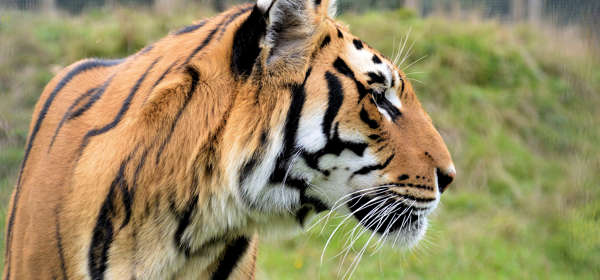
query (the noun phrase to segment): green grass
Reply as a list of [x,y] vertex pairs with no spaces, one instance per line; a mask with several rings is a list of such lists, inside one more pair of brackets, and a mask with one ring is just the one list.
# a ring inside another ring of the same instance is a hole
[[[369,248],[354,275],[354,279],[600,279],[600,146],[600,58],[580,38],[568,33],[525,26],[504,26],[492,21],[460,21],[435,18],[419,19],[404,11],[341,15],[355,34],[389,56],[393,56],[401,38],[412,28],[410,40],[414,45],[405,65],[420,60],[405,71],[413,81],[417,93],[451,150],[459,173],[457,180],[443,197],[441,207],[434,216],[425,242],[409,253],[386,247],[371,257],[374,248]],[[28,13],[0,12],[0,161],[0,230],[4,231],[6,208],[21,158],[33,106],[43,87],[57,69],[83,57],[121,57],[132,53],[177,27],[203,17],[211,12],[191,8],[168,15],[139,9],[95,10],[78,17],[56,17]],[[333,257],[344,248],[345,234],[352,224],[333,237],[322,264],[320,260],[322,249],[338,219],[334,219],[321,233],[321,226],[289,241],[262,241],[259,256],[259,276],[263,279],[338,279],[345,272],[356,253],[351,252],[345,262]],[[355,246],[358,250],[365,242],[364,236]]]

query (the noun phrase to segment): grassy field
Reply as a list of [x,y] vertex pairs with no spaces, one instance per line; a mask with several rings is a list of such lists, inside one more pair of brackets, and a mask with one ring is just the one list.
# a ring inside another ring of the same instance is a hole
[[[473,20],[463,21],[436,18],[420,19],[402,10],[390,12],[372,12],[361,15],[348,14],[341,16],[354,33],[376,48],[392,57],[400,41],[411,29],[410,41],[415,43],[403,68],[413,80],[421,100],[445,139],[453,155],[459,175],[456,181],[442,198],[442,205],[431,221],[432,225],[424,243],[408,253],[385,247],[372,256],[365,255],[354,275],[355,279],[600,279],[600,109],[600,58],[582,39],[569,32],[519,26],[504,26],[492,21]],[[174,29],[211,13],[200,9],[187,9],[170,15],[137,9],[118,9],[114,11],[93,11],[77,17],[40,15],[31,13],[0,12],[0,229],[4,233],[6,207],[22,157],[32,109],[42,89],[56,70],[83,57],[121,57],[132,53]],[[260,279],[337,279],[343,276],[356,254],[351,252],[345,261],[335,255],[343,249],[347,229],[335,235],[321,265],[320,260],[323,247],[338,219],[334,220],[322,230],[318,227],[294,239],[285,241],[263,241],[259,256]],[[365,242],[363,237],[355,247],[359,250]],[[0,239],[0,252],[4,245],[3,235]],[[0,272],[3,262],[0,254]]]

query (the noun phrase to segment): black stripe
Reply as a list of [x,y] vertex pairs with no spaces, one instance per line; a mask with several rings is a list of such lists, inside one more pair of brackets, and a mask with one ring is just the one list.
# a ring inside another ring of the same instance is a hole
[[198,201],[198,197],[194,196],[188,204],[183,213],[179,213],[175,214],[179,217],[179,222],[174,236],[174,240],[176,248],[184,253],[189,258],[191,254],[191,247],[189,243],[183,242],[182,238],[185,231],[192,221],[192,215],[197,205]]
[[135,190],[135,186],[137,185],[139,174],[140,174],[142,169],[145,164],[147,156],[148,155],[150,150],[154,145],[156,143],[153,143],[149,148],[145,149],[135,170],[133,180],[132,194]]
[[329,91],[328,104],[324,117],[322,124],[322,128],[323,132],[326,136],[326,140],[330,138],[332,124],[340,109],[342,105],[344,98],[344,94],[343,90],[342,85],[338,77],[333,74],[329,72],[325,72],[325,78],[327,82]]
[[[93,235],[88,255],[88,268],[92,279],[99,280],[104,279],[104,272],[106,271],[108,259],[108,251],[113,240],[113,230],[114,232],[112,217],[114,210],[113,200],[114,194],[114,186],[111,186],[109,193],[103,203],[98,216],[96,225],[93,231]],[[113,183],[113,185],[119,182],[117,178]]]
[[373,55],[372,60],[373,62],[377,64],[381,64],[382,62],[380,58],[376,55]]
[[84,137],[80,146],[80,154],[83,150],[87,145],[91,137],[97,136],[107,132],[114,128],[120,121],[124,115],[130,107],[132,100],[139,88],[141,84],[145,79],[150,70],[151,70],[162,57],[159,57],[153,62],[137,81],[124,101],[119,111],[112,121],[104,126],[100,128],[93,129],[87,132]]
[[67,280],[68,278],[67,274],[63,248],[62,243],[62,237],[60,231],[60,227],[59,212],[57,207],[55,210],[55,237],[57,241],[57,249],[59,257],[60,264],[62,275],[63,273],[63,279]]
[[153,85],[151,89],[151,90],[155,88],[166,76],[175,65],[177,64],[178,60],[176,60],[166,69],[156,81]]
[[405,187],[421,189],[426,190],[433,191],[434,189],[433,187],[426,185],[415,184],[409,183],[393,183],[391,184],[387,184],[390,186],[401,187]]
[[333,65],[338,72],[352,79],[355,79],[355,77],[354,73],[347,64],[344,60],[339,57],[335,60],[335,61]]
[[360,119],[368,125],[371,129],[375,129],[379,128],[379,124],[374,120],[370,119],[368,112],[366,111],[364,107],[363,107],[360,112]]
[[179,60],[179,59],[175,61],[161,74],[161,75],[155,82],[148,92],[147,96],[144,99],[144,100],[142,104],[145,104],[150,96],[155,87],[162,81],[171,70],[177,63]]
[[97,90],[90,98],[87,103],[69,115],[68,118],[69,121],[79,117],[82,115],[94,105],[102,96],[105,92],[107,88],[116,74],[113,74],[101,87],[97,89]]
[[312,209],[312,207],[308,205],[304,205],[306,206],[302,206],[295,214],[296,220],[301,226],[304,226],[304,221],[305,223],[306,218]]
[[405,87],[405,83],[403,78],[401,77],[400,76],[401,88],[400,95],[401,99],[404,93]]
[[200,23],[184,27],[175,32],[174,35],[181,35],[183,34],[192,32],[204,26],[207,22],[207,20],[204,20],[200,22]]
[[[6,255],[8,256],[11,248],[12,234],[18,201],[20,196],[20,192],[22,176],[25,167],[36,137],[48,111],[56,96],[74,77],[83,72],[99,67],[108,67],[116,65],[124,61],[124,59],[114,60],[99,60],[96,59],[83,62],[67,73],[58,83],[52,92],[50,93],[39,114],[33,129],[30,134],[18,177],[13,200],[13,204],[7,227],[6,242]],[[10,262],[7,260],[7,271],[10,272]],[[8,276],[11,273],[7,273]]]
[[131,219],[132,213],[132,207],[134,196],[133,198],[133,193],[130,191],[131,189],[125,180],[124,183],[119,185],[121,192],[121,197],[125,210],[125,217],[122,223],[121,224],[120,229],[122,229],[126,226],[127,226]]
[[263,37],[266,30],[266,20],[257,6],[255,6],[254,10],[238,29],[235,34],[232,50],[231,67],[233,73],[242,76],[249,76],[251,73],[254,65],[261,51],[260,45],[260,41]]
[[161,144],[158,150],[155,161],[158,166],[161,156],[166,146],[169,142],[180,119],[184,111],[187,107],[196,89],[199,79],[199,74],[196,69],[187,66],[186,70],[187,74],[191,77],[192,81],[191,84],[190,89],[186,95],[184,102],[182,106],[178,111],[172,124],[170,128],[169,133],[165,139]]
[[370,78],[370,79],[367,83],[370,85],[375,84],[379,84],[386,85],[386,79],[382,73],[381,72],[377,73],[373,72],[369,72],[367,73]]
[[397,192],[394,192],[392,193],[403,198],[416,201],[417,202],[430,202],[435,201],[435,198],[421,198],[410,195],[395,193]]
[[[132,213],[133,195],[133,188],[130,187],[124,176],[123,175],[122,183],[118,184],[119,189],[121,192],[121,197],[125,212],[125,216],[121,224],[120,229],[122,229],[127,226],[131,219]],[[138,145],[132,154],[135,154],[139,147]],[[136,173],[138,171],[136,168]]]
[[[284,148],[286,152],[285,155],[288,159],[295,148],[295,143],[297,131],[298,128],[302,110],[305,103],[306,96],[305,87],[306,80],[303,84],[299,85],[294,85],[291,90],[292,94],[292,101],[291,101],[286,120],[284,135]],[[310,68],[306,75],[307,80],[310,75],[311,69]]]
[[358,40],[359,39],[355,39],[354,38],[353,43],[356,48],[356,49],[360,50],[364,47],[362,41]]
[[317,7],[321,4],[322,0],[314,0],[314,4],[316,8]]
[[125,207],[126,215],[121,225],[120,229],[123,229],[129,223],[131,219],[132,209],[132,205],[134,201],[135,193],[138,183],[138,179],[142,169],[145,164],[147,156],[150,150],[154,147],[155,141],[150,147],[144,150],[136,167],[132,181],[131,187],[121,189],[122,193],[122,201]]
[[404,174],[398,177],[399,182],[400,181],[403,181],[409,179],[409,175],[405,174]]
[[337,29],[337,33],[338,37],[339,38],[343,39],[344,37],[344,36],[341,30],[339,29]]
[[319,162],[320,158],[326,155],[330,154],[340,156],[343,151],[347,149],[359,156],[362,157],[366,148],[368,147],[368,143],[361,143],[346,141],[340,139],[339,134],[339,123],[336,123],[333,134],[330,138],[326,144],[324,148],[313,153],[311,153],[304,151],[302,155],[308,167],[319,171],[325,174],[326,172],[320,170],[319,166]]
[[98,90],[98,88],[92,88],[77,98],[69,107],[59,123],[52,138],[48,148],[49,153],[52,147],[60,130],[64,123],[72,112],[74,108],[80,104],[86,98],[90,97],[94,92]]
[[256,6],[255,5],[249,5],[240,9],[234,13],[228,16],[227,20],[223,23],[219,33],[219,35],[218,39],[220,40],[224,34],[227,29],[228,25],[240,16],[251,10]]
[[387,143],[379,147],[376,151],[376,153],[378,153],[382,151],[384,149],[388,147],[388,144]]
[[260,143],[261,147],[265,145],[266,145],[268,138],[268,129],[265,129],[262,133],[260,139]]
[[[48,153],[51,150],[58,134],[65,122],[70,121],[79,117],[85,113],[88,110],[100,99],[111,82],[115,75],[114,73],[101,87],[92,89],[85,94],[79,97],[68,109],[59,123],[52,138],[51,142],[48,149]],[[74,111],[73,111],[77,105],[91,93],[94,93],[83,106]]]
[[219,28],[220,25],[210,31],[210,32],[203,42],[197,47],[192,52],[187,58],[182,65],[187,65],[194,56],[201,50],[208,45],[216,33],[219,29]]
[[144,54],[152,50],[154,47],[153,45],[149,45],[147,46],[138,53],[140,54]]
[[[306,196],[305,191],[301,191],[300,199],[302,205],[310,205],[315,208],[313,209],[317,212],[321,212],[324,211],[329,210],[329,208],[324,202],[317,198]],[[309,189],[308,188],[308,187],[304,189],[305,190]]]
[[[308,191],[309,185],[305,181],[294,178],[287,179],[293,183],[289,185],[299,190],[300,204],[300,209],[296,211],[295,216],[298,223],[303,227],[307,216],[313,210],[318,213],[328,210],[330,209],[324,202],[317,198],[308,196],[306,194],[307,189]],[[285,183],[288,184],[288,181]]]
[[206,38],[202,42],[199,46],[195,48],[192,52],[187,58],[182,65],[187,65],[196,54],[207,46],[212,40],[217,31],[221,31],[221,35],[222,35],[226,27],[236,18],[245,12],[252,8],[250,7],[246,7],[235,13],[226,18],[213,29],[210,32]]
[[267,144],[268,136],[268,130],[265,129],[261,135],[260,138],[259,146],[253,154],[252,157],[245,162],[239,172],[238,183],[239,183],[241,198],[246,203],[248,207],[252,208],[256,208],[258,206],[250,200],[244,187],[244,183],[254,170],[260,158],[264,156],[264,148]]
[[[114,239],[114,228],[113,219],[116,215],[115,197],[117,189],[124,191],[128,190],[128,184],[125,175],[125,170],[129,162],[138,149],[136,148],[121,164],[116,176],[111,185],[108,193],[101,207],[98,215],[96,224],[93,231],[91,243],[88,255],[88,268],[92,279],[97,280],[104,279],[104,274],[107,268],[108,262],[108,252]],[[130,210],[125,214],[131,216]],[[127,195],[122,192],[122,196]]]
[[369,138],[373,140],[377,140],[381,138],[379,135],[375,134],[372,134],[368,136]]
[[396,119],[402,115],[402,113],[385,97],[383,93],[375,93],[377,94],[373,94],[373,99],[376,105],[387,112],[392,120],[393,121],[397,120]]
[[259,145],[256,149],[252,155],[250,159],[249,159],[243,164],[241,169],[240,169],[238,181],[241,188],[244,182],[252,172],[260,159],[264,153],[264,147],[267,143],[268,130],[264,130],[259,139]]
[[50,94],[40,112],[37,120],[30,136],[25,153],[24,159],[22,165],[21,171],[16,185],[20,185],[21,178],[23,170],[36,137],[48,111],[56,96],[74,77],[83,72],[100,67],[108,67],[120,64],[125,59],[111,60],[98,60],[94,59],[82,63],[78,65],[65,76],[61,80]]
[[321,49],[329,45],[331,41],[331,39],[330,35],[327,35],[323,40],[320,46]]
[[246,252],[249,246],[249,239],[245,237],[240,237],[235,240],[231,243],[227,245],[226,249],[216,270],[213,274],[211,278],[213,280],[226,280],[231,274],[235,268]]
[[240,186],[242,185],[254,169],[257,163],[257,161],[256,154],[254,154],[248,161],[243,164],[240,173],[238,181]]
[[284,127],[283,145],[282,150],[277,159],[275,168],[269,179],[271,183],[281,183],[285,177],[286,172],[288,168],[289,162],[295,150],[296,146],[295,142],[301,114],[306,98],[305,85],[312,72],[312,68],[309,68],[305,74],[305,78],[302,84],[298,84],[292,85],[290,90],[291,94],[291,102],[289,106]]
[[337,71],[342,74],[350,78],[354,81],[358,91],[359,95],[358,103],[370,92],[363,84],[356,79],[356,77],[353,72],[344,60],[338,57],[334,63],[334,66]]
[[385,168],[389,165],[393,158],[394,158],[395,154],[392,154],[391,156],[387,158],[385,162],[383,164],[379,164],[368,166],[366,166],[356,171],[352,174],[351,178],[355,176],[356,175],[362,175],[370,173],[372,171],[377,170],[381,170]]

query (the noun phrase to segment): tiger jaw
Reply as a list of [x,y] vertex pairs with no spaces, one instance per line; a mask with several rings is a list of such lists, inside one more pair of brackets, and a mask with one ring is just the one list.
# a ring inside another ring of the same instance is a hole
[[[351,220],[355,220],[357,224],[352,231],[351,236],[365,234],[384,242],[392,247],[407,249],[416,245],[425,235],[428,225],[428,216],[437,208],[440,198],[439,193],[432,199],[425,199],[408,195],[402,193],[398,186],[402,184],[386,184],[375,187],[363,188],[356,187],[357,181],[350,180],[343,184],[337,186],[333,183],[327,187],[316,187],[324,182],[313,182],[306,192],[306,196],[310,200],[304,199],[307,203],[300,205],[295,217],[300,225],[305,225],[308,216],[326,211],[331,211],[317,220],[309,222],[308,229],[319,225],[336,212],[344,216],[338,227],[348,224]],[[360,179],[361,184],[380,175],[373,174]],[[336,235],[337,228],[331,234]],[[311,202],[319,202],[314,206]]]
[[427,217],[437,207],[438,199],[424,205],[413,200],[399,196],[393,192],[386,185],[367,192],[356,192],[351,195],[351,199],[346,204],[352,215],[358,222],[362,226],[372,232],[377,233],[393,243],[391,245],[402,247],[412,247],[422,238],[426,231],[428,222]]

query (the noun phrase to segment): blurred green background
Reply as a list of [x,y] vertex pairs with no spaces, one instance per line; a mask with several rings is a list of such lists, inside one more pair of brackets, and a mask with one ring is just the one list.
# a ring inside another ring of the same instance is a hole
[[[573,25],[546,24],[543,19],[510,21],[481,12],[426,11],[424,5],[413,10],[382,4],[378,10],[367,11],[361,6],[347,5],[339,18],[350,26],[353,33],[390,57],[394,56],[401,42],[412,29],[407,45],[414,44],[402,69],[408,73],[419,97],[440,131],[453,155],[459,174],[433,217],[425,240],[415,249],[405,252],[386,247],[371,256],[375,249],[372,245],[354,273],[353,279],[600,279],[600,53],[594,27],[583,22]],[[73,14],[58,10],[46,11],[19,10],[15,7],[0,9],[0,233],[5,231],[7,205],[22,157],[33,107],[44,86],[60,68],[84,57],[125,57],[177,28],[214,13],[211,5],[201,4],[171,5],[168,10],[116,5],[109,6],[82,9]],[[357,251],[351,251],[347,258],[335,257],[343,248],[351,223],[334,236],[321,265],[320,258],[324,245],[339,219],[335,219],[291,240],[262,242],[259,254],[259,279],[339,279],[350,268]],[[358,251],[366,241],[363,237],[354,247]],[[0,251],[4,251],[4,234],[0,238]],[[516,11],[508,9],[508,15],[513,17]],[[0,272],[4,262],[0,254]]]

